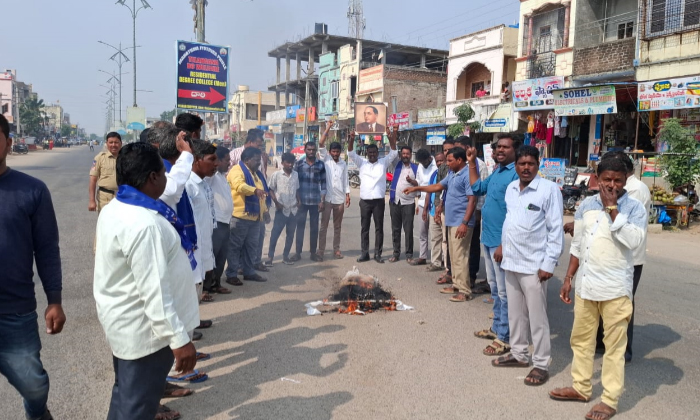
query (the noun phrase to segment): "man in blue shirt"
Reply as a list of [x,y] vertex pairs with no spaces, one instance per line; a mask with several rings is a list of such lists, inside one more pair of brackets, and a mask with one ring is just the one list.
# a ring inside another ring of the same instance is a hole
[[476,167],[476,151],[473,147],[467,150],[467,159],[469,163],[471,186],[473,193],[477,196],[486,196],[482,210],[482,229],[481,242],[484,247],[484,255],[487,278],[491,291],[493,302],[493,322],[491,328],[476,332],[475,337],[494,340],[483,352],[486,355],[501,355],[510,351],[510,337],[508,319],[508,306],[506,292],[505,271],[501,268],[502,254],[501,238],[502,234],[502,227],[506,217],[506,207],[505,196],[507,187],[510,183],[518,178],[515,168],[515,153],[522,143],[509,134],[500,134],[496,145],[494,157],[498,166],[490,176],[484,181],[480,180]]
[[6,159],[12,145],[8,120],[0,113],[0,198],[0,254],[3,273],[0,277],[0,371],[23,397],[26,419],[53,420],[47,408],[49,388],[49,379],[40,359],[41,342],[37,322],[37,304],[34,292],[33,267],[35,263],[48,303],[44,316],[47,334],[54,335],[62,331],[66,318],[61,306],[62,275],[57,222],[49,190],[42,181],[7,167]]
[[446,178],[437,184],[425,186],[411,187],[405,190],[406,194],[414,192],[438,192],[447,190],[444,200],[444,222],[447,227],[448,243],[452,265],[453,281],[453,286],[446,287],[440,291],[445,294],[453,294],[450,300],[454,302],[465,302],[473,299],[468,280],[468,259],[470,243],[475,223],[475,217],[476,199],[472,192],[466,157],[466,151],[460,147],[456,147],[447,152],[446,161],[451,171]]

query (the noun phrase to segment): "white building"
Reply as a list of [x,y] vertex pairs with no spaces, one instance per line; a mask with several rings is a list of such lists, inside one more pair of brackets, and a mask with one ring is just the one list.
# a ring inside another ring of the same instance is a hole
[[[507,132],[518,129],[517,120],[513,117],[510,101],[502,101],[502,87],[507,81],[510,85],[515,78],[515,60],[518,43],[518,29],[501,25],[456,38],[450,41],[446,102],[446,123],[449,125],[458,122],[453,110],[464,103],[469,103],[475,112],[474,120],[480,122],[482,127],[481,132],[489,133]],[[487,94],[482,95],[479,91],[485,91]]]

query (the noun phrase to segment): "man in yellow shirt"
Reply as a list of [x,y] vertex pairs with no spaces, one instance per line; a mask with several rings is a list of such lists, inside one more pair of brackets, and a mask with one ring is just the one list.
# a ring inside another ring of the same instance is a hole
[[243,284],[237,277],[239,266],[243,272],[244,280],[263,282],[267,279],[257,274],[254,268],[254,262],[259,240],[259,231],[264,220],[269,220],[268,210],[270,203],[267,184],[259,169],[261,162],[261,150],[251,147],[244,150],[239,164],[232,167],[227,176],[234,204],[233,217],[230,224],[229,249],[227,258],[228,266],[226,271],[227,283],[238,286]]

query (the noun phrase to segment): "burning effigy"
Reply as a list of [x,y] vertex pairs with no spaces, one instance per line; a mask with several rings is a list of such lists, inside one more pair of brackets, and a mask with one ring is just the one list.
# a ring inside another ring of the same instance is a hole
[[324,313],[344,313],[352,315],[362,315],[378,311],[399,311],[412,310],[413,308],[396,299],[392,293],[381,286],[377,278],[367,275],[360,274],[354,266],[339,282],[332,293],[324,300],[306,303],[307,315],[320,315]]

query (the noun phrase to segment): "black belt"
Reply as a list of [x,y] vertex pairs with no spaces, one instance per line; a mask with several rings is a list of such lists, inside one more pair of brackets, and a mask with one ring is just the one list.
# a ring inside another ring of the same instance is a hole
[[102,192],[108,193],[114,195],[115,195],[115,191],[102,187],[98,187],[98,190]]

